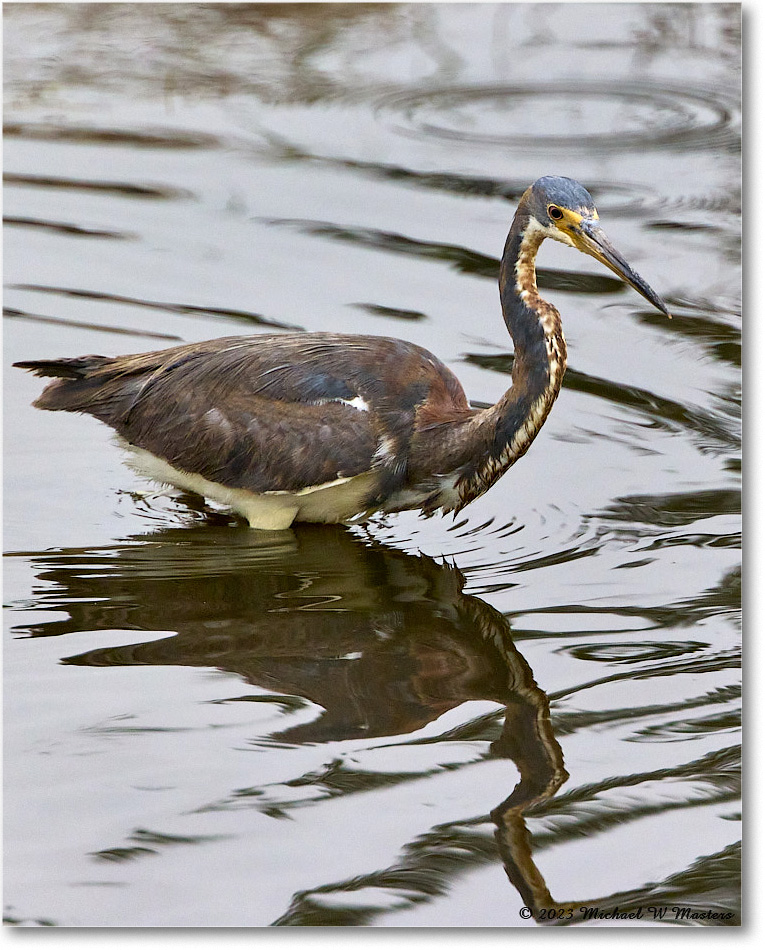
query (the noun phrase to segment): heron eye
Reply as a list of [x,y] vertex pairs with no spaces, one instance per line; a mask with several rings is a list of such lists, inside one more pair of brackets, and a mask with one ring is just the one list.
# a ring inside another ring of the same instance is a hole
[[549,217],[555,220],[559,220],[563,218],[563,213],[559,207],[553,206],[549,206],[548,211]]

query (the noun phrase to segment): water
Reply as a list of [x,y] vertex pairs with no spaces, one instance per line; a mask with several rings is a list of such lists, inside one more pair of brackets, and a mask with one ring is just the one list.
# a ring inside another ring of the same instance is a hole
[[[4,6],[6,82],[5,410],[5,915],[12,923],[99,926],[370,926],[717,925],[738,922],[740,569],[739,7],[733,5],[27,6]],[[513,351],[498,312],[496,262],[519,194],[541,174],[565,174],[586,183],[615,244],[671,306],[671,323],[594,262],[547,242],[540,255],[540,288],[562,311],[571,359],[562,394],[528,456],[456,520],[403,514],[356,529],[312,527],[267,536],[173,498],[145,498],[106,429],[92,419],[33,410],[41,382],[8,366],[13,360],[95,353],[128,353],[229,334],[294,327],[400,336],[434,350],[459,375],[472,401],[490,404],[508,387]],[[597,919],[617,909],[632,920]]]

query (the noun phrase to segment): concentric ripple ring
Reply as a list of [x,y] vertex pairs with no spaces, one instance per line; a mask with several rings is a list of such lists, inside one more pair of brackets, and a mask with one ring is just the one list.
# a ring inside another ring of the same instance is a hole
[[736,96],[717,89],[687,88],[647,82],[593,83],[569,81],[544,84],[484,85],[432,89],[411,94],[387,96],[378,102],[377,111],[401,134],[450,140],[475,145],[530,148],[601,149],[616,150],[642,148],[710,148],[738,144],[738,134],[734,121]]

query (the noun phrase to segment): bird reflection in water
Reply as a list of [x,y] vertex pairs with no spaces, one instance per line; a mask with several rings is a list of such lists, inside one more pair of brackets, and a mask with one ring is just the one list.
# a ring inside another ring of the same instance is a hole
[[[467,700],[489,700],[505,706],[504,725],[490,747],[490,756],[512,759],[521,776],[508,798],[492,812],[496,841],[507,875],[537,919],[539,910],[564,907],[553,899],[532,857],[532,842],[524,821],[528,811],[551,797],[568,777],[551,725],[548,698],[536,684],[531,669],[514,644],[507,618],[482,600],[464,593],[464,577],[455,567],[394,550],[362,538],[341,527],[309,526],[271,536],[222,528],[167,529],[118,547],[41,554],[35,558],[43,588],[39,591],[34,610],[68,611],[69,617],[17,628],[17,632],[33,636],[60,635],[83,630],[175,631],[174,636],[132,645],[100,648],[65,659],[66,663],[86,666],[173,665],[214,668],[233,673],[284,700],[301,696],[324,709],[314,721],[298,723],[270,737],[285,743],[312,743],[411,734]],[[298,895],[280,923],[312,923],[305,895]],[[326,885],[318,890],[353,890],[343,885]],[[324,910],[326,925],[337,908]]]

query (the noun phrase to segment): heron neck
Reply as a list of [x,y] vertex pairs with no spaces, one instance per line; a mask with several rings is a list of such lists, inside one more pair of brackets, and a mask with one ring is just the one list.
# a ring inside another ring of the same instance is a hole
[[511,387],[495,405],[478,414],[473,423],[477,429],[476,435],[485,448],[479,453],[472,471],[467,471],[461,486],[463,505],[484,491],[526,452],[542,426],[559,392],[566,365],[566,347],[557,310],[539,296],[536,284],[535,258],[545,235],[543,229],[520,206],[507,239],[501,263],[499,284],[503,317],[515,345]]
[[[513,385],[526,384],[526,376],[531,375],[529,382],[545,386],[555,374],[555,367],[550,365],[554,355],[550,353],[549,340],[563,340],[560,317],[556,309],[540,297],[536,281],[536,257],[539,249],[547,234],[537,222],[519,209],[508,235],[500,266],[499,286],[503,317],[514,344],[514,360]],[[565,364],[565,351],[562,358]]]
[[566,347],[558,311],[539,296],[536,280],[536,255],[546,235],[541,226],[521,208],[517,212],[507,239],[501,262],[499,284],[503,316],[514,345],[514,359],[511,388],[494,408],[497,419],[499,440],[505,437],[510,441],[516,440],[521,429],[527,434],[517,446],[513,461],[523,453],[541,427],[559,391],[566,366]]

